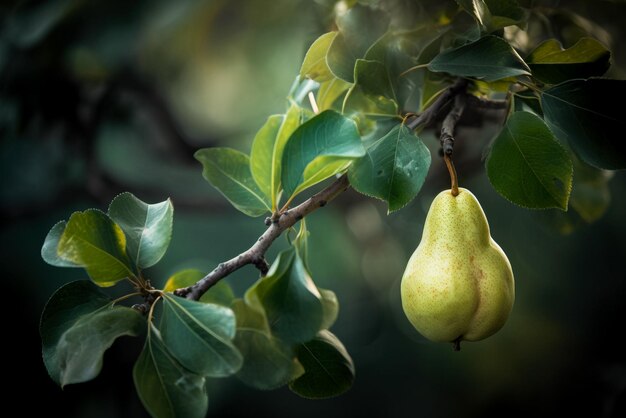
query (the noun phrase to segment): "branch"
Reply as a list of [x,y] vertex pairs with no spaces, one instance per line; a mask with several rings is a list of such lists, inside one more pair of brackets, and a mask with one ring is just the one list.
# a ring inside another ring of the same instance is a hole
[[281,214],[279,218],[271,222],[268,228],[250,248],[237,256],[221,264],[194,285],[186,288],[177,289],[174,293],[192,300],[198,300],[206,291],[220,280],[235,271],[248,264],[252,264],[260,270],[263,276],[267,273],[269,266],[264,257],[266,252],[271,245],[282,233],[304,217],[319,208],[324,206],[350,187],[346,173],[332,184],[293,209],[288,210]]
[[418,116],[408,121],[406,125],[409,129],[414,130],[420,126],[427,126],[433,122],[440,111],[457,95],[467,87],[468,81],[461,78],[449,87],[426,109]]
[[445,155],[451,156],[453,151],[455,130],[458,122],[461,117],[465,107],[467,95],[463,94],[457,94],[454,100],[454,105],[443,121],[440,136],[440,140],[443,151]]

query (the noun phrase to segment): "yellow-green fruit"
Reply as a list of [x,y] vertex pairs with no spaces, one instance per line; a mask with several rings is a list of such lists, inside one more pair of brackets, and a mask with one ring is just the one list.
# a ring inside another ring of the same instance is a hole
[[476,341],[486,338],[498,331],[506,322],[514,301],[514,280],[511,266],[504,252],[491,237],[488,222],[476,197],[468,190],[460,188],[458,196],[453,196],[450,190],[443,191],[433,201],[427,216],[421,241],[408,263],[402,280],[401,291],[403,309],[413,326],[425,337],[435,342]]

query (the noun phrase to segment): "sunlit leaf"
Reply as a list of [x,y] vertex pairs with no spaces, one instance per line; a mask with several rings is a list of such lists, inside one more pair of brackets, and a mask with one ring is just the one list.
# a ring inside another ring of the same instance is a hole
[[323,308],[323,319],[321,327],[323,329],[329,329],[335,322],[338,316],[339,310],[339,304],[336,296],[334,292],[330,290],[318,288],[321,295]]
[[309,49],[306,54],[300,70],[300,76],[303,78],[307,77],[321,83],[322,82],[331,80],[334,77],[326,61],[326,57],[331,44],[339,32],[328,32],[316,39]]
[[336,78],[331,79],[331,80],[321,83],[318,91],[316,100],[320,111],[322,111],[335,108],[332,105],[350,88],[351,84],[343,80]]
[[66,221],[60,221],[52,227],[46,237],[41,250],[41,255],[44,261],[49,264],[58,267],[79,267],[81,266],[64,259],[60,257],[57,251],[60,239],[66,227],[67,223]]

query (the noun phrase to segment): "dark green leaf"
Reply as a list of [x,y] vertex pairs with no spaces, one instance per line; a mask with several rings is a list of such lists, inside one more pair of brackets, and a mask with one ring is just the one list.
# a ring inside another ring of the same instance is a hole
[[[202,296],[199,301],[205,303],[211,303],[224,306],[229,307],[234,299],[234,294],[230,286],[223,280],[221,280],[214,285],[206,292]],[[194,284],[205,276],[205,273],[201,271],[193,269],[187,269],[176,273],[168,279],[163,290],[166,292],[173,292],[177,289],[187,287]]]
[[578,214],[585,222],[590,223],[595,221],[601,218],[609,206],[611,198],[610,189],[608,183],[612,176],[611,172],[598,169],[587,164],[579,160],[576,156],[572,155],[572,159],[574,167],[574,180],[570,200],[570,207],[575,210]]
[[316,39],[309,49],[306,54],[300,70],[300,77],[305,78],[309,78],[321,83],[322,82],[331,80],[334,76],[330,70],[326,61],[326,57],[331,44],[339,32],[328,32]]
[[82,212],[76,212],[71,216],[59,241],[57,252],[60,258],[84,267],[92,280],[101,287],[111,286],[121,279],[134,276],[131,265],[126,253],[126,238],[120,227],[116,224],[105,214],[99,210],[92,209]]
[[371,115],[386,115],[393,116],[397,115],[398,111],[393,87],[390,81],[390,76],[385,65],[380,62],[357,59],[355,67],[355,83],[348,92],[345,101],[345,108],[348,109]]
[[59,267],[79,267],[81,266],[64,259],[59,256],[57,250],[60,239],[66,227],[67,223],[66,221],[60,221],[52,227],[46,237],[41,250],[41,256],[45,262],[51,265]]
[[483,0],[456,0],[457,3],[468,13],[484,28],[488,27],[491,16],[488,8]]
[[611,169],[619,169],[626,168],[626,141],[623,136],[626,129],[626,119],[623,115],[620,106],[616,106],[611,98],[620,98],[626,96],[626,80],[590,79],[588,80],[574,80],[563,83],[544,91],[542,95],[542,104],[546,121],[556,136],[562,139],[566,139],[573,149],[582,160],[598,168]]
[[323,311],[323,319],[321,327],[323,329],[329,329],[333,325],[336,320],[338,316],[339,310],[339,304],[336,296],[334,292],[330,290],[320,288],[319,291],[321,295],[322,299]]
[[489,14],[487,27],[489,32],[492,32],[498,29],[513,25],[518,25],[527,18],[527,13],[519,5],[517,1],[513,0],[484,0],[484,2],[488,8]]
[[231,309],[218,305],[197,302],[174,296],[166,293],[162,296],[164,300],[162,318],[160,329],[163,341],[171,354],[187,369],[202,376],[219,377],[228,376],[237,372],[243,363],[241,355],[232,343],[236,330],[236,319]]
[[515,112],[509,119],[494,143],[486,163],[488,177],[495,189],[503,196],[514,203],[527,208],[559,208],[566,211],[572,184],[572,163],[566,151],[543,121],[536,115],[526,112]]
[[301,259],[293,248],[280,253],[267,275],[255,283],[246,293],[245,299],[248,305],[263,307],[273,334],[284,341],[298,343],[310,340],[321,327],[324,315],[320,292],[314,284]]
[[321,113],[299,127],[292,135],[285,147],[282,159],[282,183],[286,195],[291,198],[301,191],[345,169],[356,158],[365,155],[365,153],[355,122],[331,110]]
[[304,264],[305,268],[309,269],[308,258],[308,240],[310,233],[306,226],[306,220],[304,217],[300,222],[300,228],[297,234],[292,243],[292,244],[298,253]]
[[263,313],[252,308],[240,299],[234,301],[232,307],[237,319],[237,333],[234,342],[245,359],[242,367],[237,374],[238,378],[248,385],[263,390],[275,389],[286,384],[294,374],[301,374],[303,371],[300,365],[295,359],[294,350],[288,345],[273,337],[266,319]]
[[431,162],[430,152],[420,139],[405,126],[401,124],[393,128],[388,134],[381,138],[368,148],[366,156],[356,161],[349,170],[349,177],[351,185],[358,191],[366,195],[375,197],[388,202],[390,213],[403,207],[417,195],[423,184]]
[[609,69],[611,53],[604,45],[592,38],[582,38],[575,45],[565,50],[557,39],[549,39],[538,46],[526,59],[532,71],[533,77],[550,84],[555,84],[572,79],[603,75]]
[[92,283],[88,281],[76,281],[62,287],[56,291],[45,306],[40,323],[40,332],[42,340],[44,362],[51,377],[61,386],[88,381],[96,377],[102,368],[102,356],[118,337],[125,335],[135,336],[139,334],[145,322],[141,314],[136,310],[120,306],[114,306],[112,301]]
[[355,373],[354,366],[351,358],[342,343],[329,331],[324,330],[319,332],[317,336],[312,340],[297,347],[297,357],[305,370],[304,374],[290,383],[289,388],[297,394],[305,398],[320,399],[337,396],[347,391],[352,385]]
[[441,53],[431,61],[428,67],[433,72],[445,72],[457,76],[478,78],[487,81],[492,81],[508,77],[530,74],[528,67],[511,46],[504,40],[495,36],[486,36],[476,41]]
[[133,371],[133,376],[137,392],[144,406],[154,418],[205,418],[208,407],[208,398],[205,387],[206,383],[205,378],[186,370],[168,351],[160,337],[157,329],[152,324],[144,348],[136,362]]
[[197,151],[193,156],[203,164],[203,177],[225,197],[237,209],[250,216],[259,216],[271,210],[269,198],[259,187],[252,176],[250,168],[249,157],[245,154],[230,148],[208,148]]
[[165,253],[171,240],[173,219],[173,207],[170,200],[155,204],[147,204],[140,200],[130,193],[122,193],[113,200],[109,208],[108,214],[122,229],[126,237],[126,247],[127,253],[137,267],[142,268],[151,267],[159,261]]

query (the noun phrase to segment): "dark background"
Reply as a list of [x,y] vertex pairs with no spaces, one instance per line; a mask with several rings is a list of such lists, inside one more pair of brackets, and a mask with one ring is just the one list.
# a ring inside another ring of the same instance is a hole
[[[51,414],[67,417],[140,417],[146,415],[134,391],[130,370],[142,346],[141,338],[122,338],[107,352],[101,376],[91,382],[60,389],[48,378],[41,359],[37,322],[46,300],[61,284],[86,277],[82,270],[59,269],[45,264],[38,255],[46,233],[54,223],[90,206],[104,209],[116,194],[128,190],[150,203],[172,197],[176,209],[173,241],[163,261],[147,273],[158,285],[177,269],[194,267],[206,270],[247,248],[264,230],[262,219],[250,219],[235,210],[201,178],[200,166],[192,157],[194,149],[221,144],[248,152],[254,133],[270,114],[285,111],[285,98],[309,43],[328,29],[330,1],[258,0],[218,1],[100,1],[52,0],[0,3],[0,194],[4,328],[2,343],[7,351],[2,369],[5,383],[31,400],[18,406],[26,415]],[[342,397],[321,401],[303,400],[285,389],[268,392],[249,389],[233,378],[210,381],[209,416],[390,416],[480,417],[491,416],[560,416],[570,413],[601,417],[626,417],[626,358],[624,345],[626,228],[626,174],[618,171],[610,181],[611,205],[597,223],[587,224],[573,213],[524,210],[505,201],[490,186],[480,160],[481,151],[496,131],[494,127],[461,130],[456,150],[461,185],[475,192],[489,218],[493,236],[508,254],[515,273],[517,298],[510,320],[498,334],[482,342],[465,344],[458,354],[447,345],[428,342],[410,327],[400,307],[399,282],[407,260],[419,241],[426,212],[434,195],[448,186],[443,164],[436,156],[436,139],[425,136],[433,151],[433,163],[424,189],[408,207],[388,217],[384,205],[351,191],[310,217],[312,274],[319,286],[335,290],[342,306],[334,330],[353,356],[357,371],[354,387]],[[561,4],[597,21],[614,52],[612,76],[624,78],[626,10],[624,2],[574,1]],[[226,279],[240,295],[256,278],[257,271],[247,267]]]

